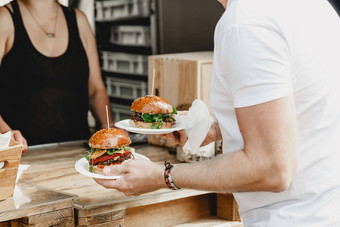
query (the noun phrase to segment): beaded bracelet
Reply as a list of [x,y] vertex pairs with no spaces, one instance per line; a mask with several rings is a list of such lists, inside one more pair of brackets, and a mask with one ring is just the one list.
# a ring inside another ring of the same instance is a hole
[[165,161],[164,163],[165,167],[164,176],[165,182],[170,189],[175,190],[179,190],[180,188],[175,185],[171,176],[170,172],[173,167],[174,166],[169,163],[171,162]]

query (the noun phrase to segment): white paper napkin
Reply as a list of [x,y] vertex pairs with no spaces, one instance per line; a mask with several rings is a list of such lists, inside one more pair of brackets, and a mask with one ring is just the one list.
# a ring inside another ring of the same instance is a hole
[[184,128],[187,135],[188,139],[186,143],[183,148],[183,150],[186,154],[190,153],[192,154],[196,154],[200,146],[204,140],[213,122],[213,118],[211,117],[208,109],[204,102],[198,99],[196,99],[192,104],[191,108],[189,110],[187,115],[180,115],[176,116],[176,123]]
[[9,131],[3,134],[0,134],[0,149],[3,148],[8,147],[8,146],[10,142],[11,136],[12,136],[11,131]]
[[31,166],[27,164],[20,164],[18,168],[17,176],[16,179],[16,183],[17,183],[21,176],[23,172],[29,168]]

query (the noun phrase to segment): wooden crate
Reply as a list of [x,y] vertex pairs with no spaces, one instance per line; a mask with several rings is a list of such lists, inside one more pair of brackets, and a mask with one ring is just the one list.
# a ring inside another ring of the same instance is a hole
[[0,162],[4,162],[4,166],[0,169],[0,182],[1,180],[0,189],[0,200],[3,200],[13,196],[17,173],[21,157],[23,146],[12,139],[8,148],[6,148],[0,149]]
[[[183,105],[191,104],[194,100],[198,98],[205,102],[212,116],[213,114],[210,105],[210,99],[209,95],[210,89],[210,82],[212,70],[213,56],[213,51],[208,51],[206,52],[197,52],[173,54],[157,55],[149,56],[148,66],[148,93],[151,94],[152,85],[153,69],[155,69],[155,81],[153,94],[155,94],[167,100],[172,106],[176,107]],[[156,135],[149,135],[148,140],[149,144],[163,146],[171,148],[175,148],[175,145],[170,144]]]
[[233,221],[237,221],[241,222],[242,220],[238,211],[238,205],[232,194],[217,194],[217,217],[224,219]]

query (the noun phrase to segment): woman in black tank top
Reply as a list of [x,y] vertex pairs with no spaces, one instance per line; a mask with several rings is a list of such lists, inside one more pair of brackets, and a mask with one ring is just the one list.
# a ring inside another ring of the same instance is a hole
[[[98,58],[94,38],[85,17],[81,12],[72,10],[60,5],[55,1],[47,0],[43,3],[56,14],[50,14],[50,23],[44,23],[41,17],[47,13],[38,14],[39,6],[35,3],[40,1],[29,0],[21,1],[14,0],[11,4],[6,6],[7,10],[0,9],[0,21],[7,16],[13,22],[0,22],[0,34],[14,24],[13,33],[9,32],[9,37],[5,42],[0,37],[0,47],[5,50],[3,56],[0,55],[0,114],[3,120],[0,119],[0,132],[5,132],[12,129],[19,129],[30,145],[73,140],[85,139],[89,138],[89,129],[87,119],[87,114],[90,106],[98,123],[106,124],[105,105],[110,105],[100,73]],[[65,42],[65,50],[56,48]],[[55,34],[45,34],[47,30],[54,30]],[[6,48],[13,41],[10,49],[6,52]],[[60,42],[55,40],[59,38]],[[65,38],[61,39],[64,34]]]

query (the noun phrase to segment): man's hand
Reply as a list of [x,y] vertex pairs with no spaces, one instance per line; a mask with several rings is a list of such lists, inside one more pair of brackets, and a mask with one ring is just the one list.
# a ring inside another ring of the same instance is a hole
[[23,136],[19,130],[14,130],[10,131],[12,132],[12,138],[16,141],[23,145],[23,153],[25,153],[27,149],[28,145],[26,140]]
[[159,136],[168,140],[169,140],[170,143],[177,144],[181,146],[185,146],[184,145],[188,139],[188,138],[185,131],[183,130],[179,130],[181,131],[176,131],[172,133],[164,134],[159,135]]
[[[166,139],[170,142],[174,144],[177,144],[181,146],[185,146],[184,145],[188,139],[188,138],[184,130],[179,130],[181,131],[176,131],[172,133],[159,135],[161,136],[161,137]],[[222,137],[220,129],[217,121],[215,121],[210,128],[204,141],[202,142],[201,146],[204,146],[216,141],[221,140],[222,140]]]
[[157,190],[161,188],[166,186],[163,175],[164,171],[164,167],[158,164],[145,160],[132,160],[124,163],[120,165],[109,166],[104,168],[104,175],[121,175],[121,178],[115,180],[93,179],[99,184],[106,188],[115,189],[122,192],[127,196],[136,196],[145,193]]

